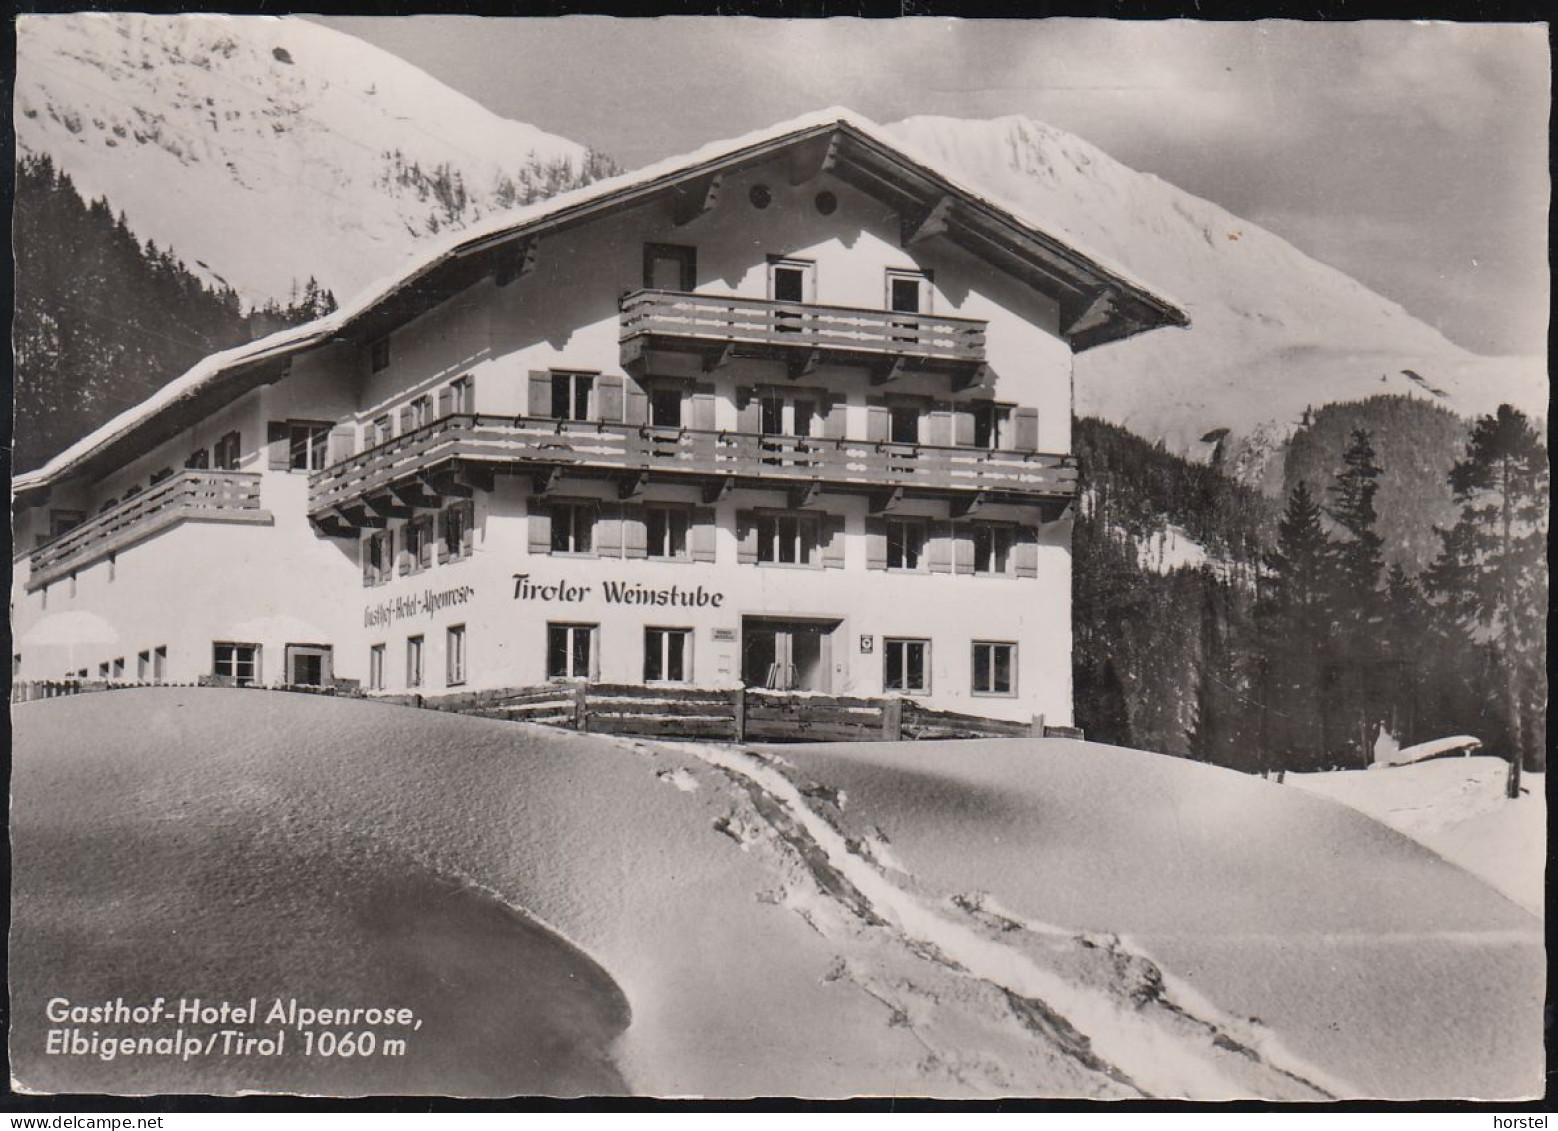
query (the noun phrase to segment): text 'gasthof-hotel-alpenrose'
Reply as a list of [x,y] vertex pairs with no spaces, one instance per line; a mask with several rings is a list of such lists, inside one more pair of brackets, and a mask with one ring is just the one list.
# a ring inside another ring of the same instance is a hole
[[555,680],[755,687],[922,698],[926,705],[1006,718],[1071,722],[1071,510],[1078,484],[1070,449],[1072,353],[1187,319],[1149,289],[931,167],[851,112],[833,109],[565,194],[460,235],[407,271],[319,321],[213,356],[14,485],[14,678],[316,684],[354,681],[370,694],[529,686]]

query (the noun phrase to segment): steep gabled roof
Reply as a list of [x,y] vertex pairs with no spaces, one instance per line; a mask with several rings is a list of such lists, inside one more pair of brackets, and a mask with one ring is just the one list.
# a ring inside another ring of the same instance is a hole
[[54,457],[43,467],[13,480],[15,502],[68,475],[103,474],[122,462],[128,451],[163,441],[242,393],[283,376],[292,356],[336,342],[368,342],[423,313],[487,275],[508,270],[540,236],[573,227],[661,195],[694,200],[712,178],[769,161],[789,150],[793,179],[799,181],[825,170],[890,206],[901,218],[905,243],[934,234],[951,240],[1061,301],[1062,331],[1077,351],[1159,326],[1189,324],[1182,310],[1103,258],[1049,234],[1018,208],[955,180],[851,110],[833,107],[675,157],[490,218],[419,252],[414,264],[363,289],[336,312],[312,322],[206,358],[154,394]]

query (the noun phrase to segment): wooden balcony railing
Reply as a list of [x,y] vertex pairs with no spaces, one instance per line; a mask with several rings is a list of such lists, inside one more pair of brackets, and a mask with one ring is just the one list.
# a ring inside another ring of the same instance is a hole
[[622,299],[620,331],[624,367],[636,365],[650,349],[712,353],[734,345],[753,355],[797,358],[815,353],[819,359],[889,366],[899,362],[930,369],[972,369],[984,364],[986,322],[945,316],[642,289]]
[[258,473],[214,470],[184,470],[94,516],[37,548],[31,555],[27,591],[33,591],[177,523],[185,521],[267,524],[273,521],[271,514],[260,508],[260,477]]
[[1064,499],[1077,493],[1075,460],[1066,455],[894,443],[650,427],[633,424],[567,422],[541,418],[456,415],[442,419],[315,473],[310,480],[310,512],[316,519],[397,491],[451,461],[480,465],[519,465],[532,472],[552,468],[587,473],[664,475],[712,485],[730,481],[743,486],[812,486],[862,491],[903,489],[918,494],[975,494]]

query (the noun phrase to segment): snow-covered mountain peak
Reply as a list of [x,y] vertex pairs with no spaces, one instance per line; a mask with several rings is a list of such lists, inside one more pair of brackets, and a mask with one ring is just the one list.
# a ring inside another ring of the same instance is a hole
[[1505,399],[1541,416],[1546,410],[1545,366],[1541,358],[1483,358],[1457,346],[1433,328],[1335,268],[1318,262],[1276,235],[1155,176],[1130,169],[1090,143],[1045,123],[1010,115],[985,122],[921,116],[889,126],[889,132],[1065,237],[1106,255],[1183,304],[1193,323],[1188,330],[1156,332],[1084,353],[1077,360],[1077,412],[1111,419],[1183,451],[1198,451],[1200,437],[1215,429],[1228,428],[1232,441],[1281,442],[1309,406],[1391,392],[1426,397],[1466,414],[1486,412]]
[[306,20],[204,15],[87,14],[25,16],[18,22],[15,118],[19,153],[48,153],[87,196],[106,195],[138,235],[168,247],[212,277],[228,280],[250,301],[286,295],[294,280],[313,274],[341,294],[394,266],[418,237],[469,223],[487,212],[527,202],[540,190],[573,183],[590,165],[587,148],[526,124],[504,119],[384,50]]

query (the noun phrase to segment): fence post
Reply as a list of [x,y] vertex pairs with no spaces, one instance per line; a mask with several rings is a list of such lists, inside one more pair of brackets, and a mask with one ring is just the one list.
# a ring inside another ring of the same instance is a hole
[[903,700],[894,698],[890,698],[884,701],[882,712],[882,720],[883,740],[896,742],[902,740],[902,716]]
[[575,688],[574,697],[575,729],[581,732],[587,732],[589,722],[587,696],[587,685],[582,684]]
[[746,737],[746,725],[745,704],[746,692],[745,687],[738,687],[734,693],[733,709],[734,717],[734,739],[738,742],[744,742]]
[[1045,716],[1042,714],[1032,716],[1031,727],[1031,736],[1037,738],[1043,738],[1045,735]]

